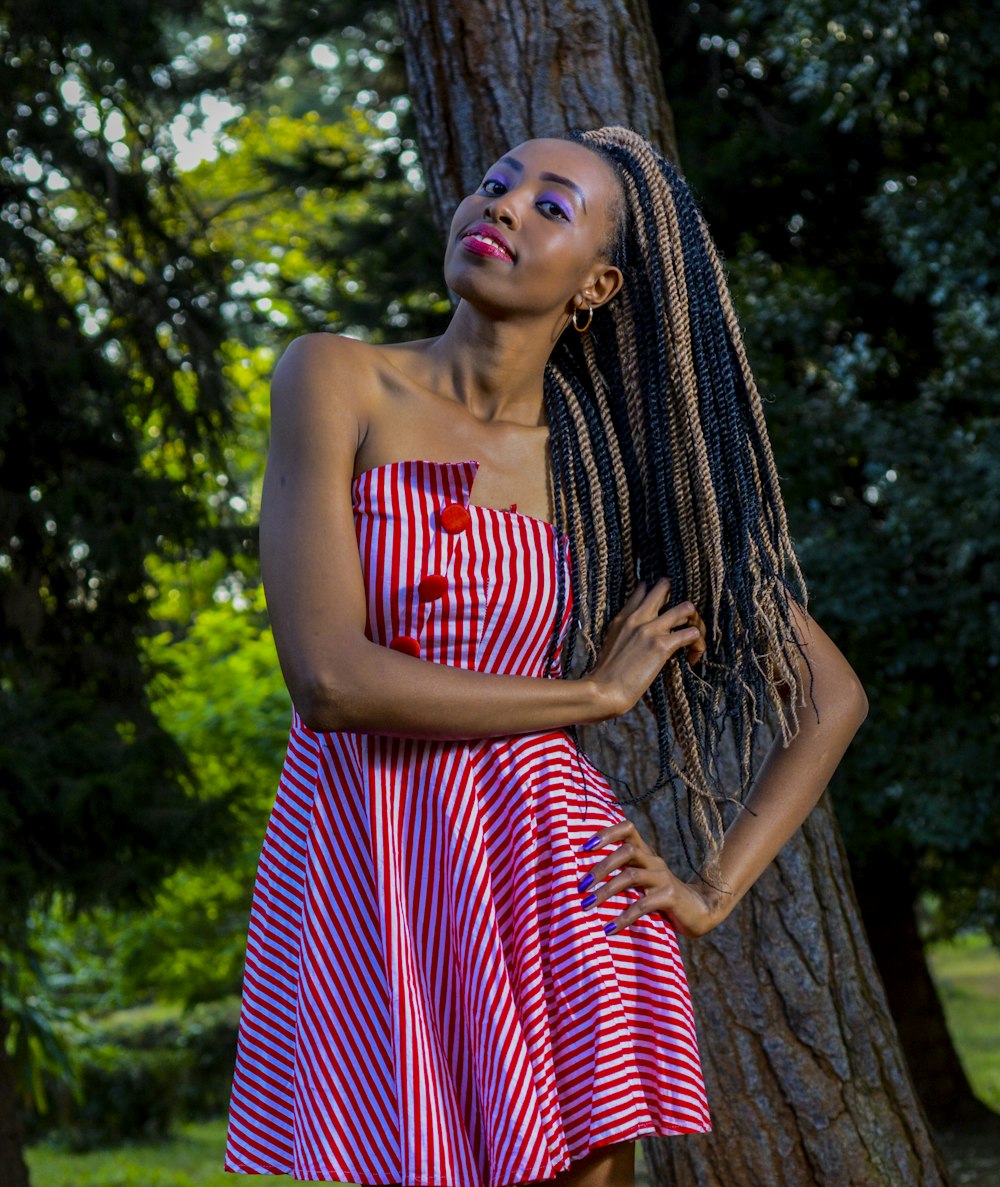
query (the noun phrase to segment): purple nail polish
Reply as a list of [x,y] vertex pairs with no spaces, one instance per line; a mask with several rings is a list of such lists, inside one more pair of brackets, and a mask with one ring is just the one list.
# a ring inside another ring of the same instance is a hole
[[616,921],[612,921],[612,922],[605,925],[604,930],[606,934],[610,934],[614,930],[616,926]]
[[591,850],[600,842],[600,836],[598,835],[589,839],[581,848],[585,851]]
[[581,905],[583,909],[587,909],[596,902],[596,894],[591,893],[582,900]]
[[592,874],[587,874],[581,881],[578,888],[581,892],[587,890],[594,882],[594,878]]

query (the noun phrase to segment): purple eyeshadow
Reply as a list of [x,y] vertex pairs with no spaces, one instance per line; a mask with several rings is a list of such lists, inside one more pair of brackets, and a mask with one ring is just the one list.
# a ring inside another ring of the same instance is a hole
[[558,205],[568,219],[572,219],[573,215],[572,209],[568,209],[559,196],[552,194],[544,195],[543,201],[551,201]]
[[[542,200],[551,201],[558,205],[568,220],[572,220],[574,216],[572,208],[568,207],[561,195],[555,194],[545,194]],[[482,187],[492,181],[496,181],[509,188],[511,183],[508,179],[502,176],[494,175],[490,175],[483,180]]]

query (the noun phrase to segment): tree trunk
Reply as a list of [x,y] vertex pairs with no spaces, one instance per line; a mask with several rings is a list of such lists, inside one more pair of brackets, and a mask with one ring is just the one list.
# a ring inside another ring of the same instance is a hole
[[[726,923],[684,949],[698,1018],[714,1131],[706,1136],[648,1140],[644,1147],[656,1182],[682,1187],[854,1187],[936,1187],[948,1180],[910,1079],[859,914],[834,817],[825,799]],[[504,6],[399,0],[411,99],[418,119],[424,169],[438,225],[446,230],[459,197],[477,187],[484,166],[523,139],[578,127],[624,124],[651,138],[668,156],[677,156],[648,10],[642,0],[509,0]],[[631,714],[585,739],[599,766],[644,787],[655,750],[648,715]],[[672,812],[662,801],[649,812],[628,809],[648,839],[683,876]]]
[[23,1157],[23,1136],[13,1068],[5,1047],[9,1026],[2,1000],[0,1000],[0,1184],[4,1187],[30,1187],[28,1170]]
[[[645,1152],[655,1182],[687,1187],[751,1187],[771,1183],[793,1187],[928,1187],[948,1180],[916,1094],[862,922],[828,793],[726,922],[702,939],[681,941],[699,1023],[702,1057],[714,1127],[711,1135],[646,1142]],[[585,730],[586,745],[601,768],[622,774],[635,788],[652,782],[655,745],[645,710],[602,730]],[[670,803],[660,800],[647,815],[639,807],[625,809],[652,845],[682,877],[685,865]],[[773,735],[762,729],[756,759],[761,758]],[[735,755],[723,752],[722,761],[735,773]]]
[[[706,1071],[715,1131],[682,1147],[657,1141],[646,1156],[665,1182],[713,1187],[745,1187],[770,1181],[796,1186],[876,1187],[947,1182],[947,1175],[925,1121],[863,927],[831,806],[827,795],[726,925],[684,949],[692,975],[699,1020],[703,1020]],[[656,836],[663,838],[665,814]]]
[[417,117],[428,192],[441,231],[447,230],[452,212],[465,194],[476,190],[490,161],[525,139],[622,121],[659,144],[672,158],[676,153],[672,115],[666,99],[646,0],[586,0],[573,4],[552,0],[519,0],[501,5],[486,5],[467,0],[403,0],[399,3],[411,100]]
[[862,914],[915,1087],[934,1126],[942,1127],[985,1121],[995,1114],[974,1095],[951,1039],[941,1002],[932,978],[917,925],[914,894],[906,869],[891,861],[877,861],[855,873],[855,884]]

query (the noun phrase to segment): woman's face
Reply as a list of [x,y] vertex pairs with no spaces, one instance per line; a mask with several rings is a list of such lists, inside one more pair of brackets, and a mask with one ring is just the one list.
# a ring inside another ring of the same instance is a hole
[[[496,316],[569,315],[575,297],[583,297],[595,306],[609,299],[621,285],[621,273],[598,255],[612,227],[617,195],[617,182],[610,165],[584,146],[554,138],[525,140],[486,170],[480,187],[461,201],[453,216],[443,269],[447,284],[458,296]],[[483,236],[475,236],[475,225],[482,225]]]

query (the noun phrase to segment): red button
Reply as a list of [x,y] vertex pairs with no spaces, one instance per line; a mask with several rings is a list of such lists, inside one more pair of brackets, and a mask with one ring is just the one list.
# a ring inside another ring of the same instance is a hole
[[448,587],[448,581],[446,577],[440,574],[431,573],[422,578],[418,585],[418,594],[421,602],[428,602],[443,596]]
[[415,657],[420,657],[422,649],[418,640],[410,636],[405,635],[401,635],[393,638],[389,644],[390,648]]
[[440,513],[440,522],[443,529],[452,534],[465,531],[471,526],[471,516],[468,510],[460,503],[452,503],[445,506]]

